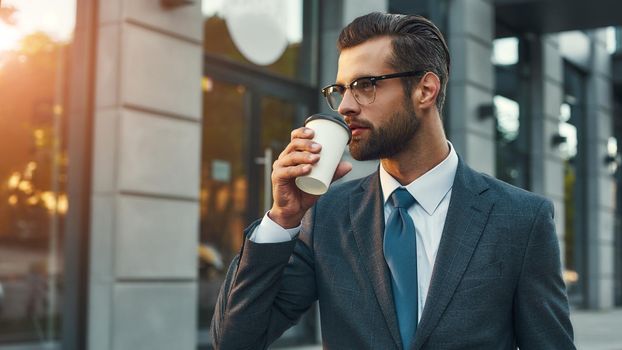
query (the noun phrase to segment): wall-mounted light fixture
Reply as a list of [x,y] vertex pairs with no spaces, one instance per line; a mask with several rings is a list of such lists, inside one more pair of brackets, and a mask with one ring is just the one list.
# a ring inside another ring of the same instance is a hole
[[604,158],[604,164],[608,170],[611,175],[615,175],[619,167],[622,166],[622,155],[618,146],[618,140],[614,137],[610,137],[607,142],[607,153]]
[[182,6],[190,5],[194,4],[196,0],[161,0],[161,4],[163,7],[172,8]]
[[619,167],[622,166],[622,155],[618,154],[614,155],[609,154],[604,157],[604,164],[607,168],[609,172],[612,176],[615,175],[616,172]]
[[620,158],[620,154],[616,155],[607,154],[604,158],[604,164],[607,166],[618,162]]
[[490,118],[496,118],[496,108],[494,104],[482,104],[478,106],[477,115],[480,120],[484,120]]
[[551,138],[551,145],[554,147],[556,147],[562,144],[567,142],[567,137],[562,135],[558,133],[555,133]]

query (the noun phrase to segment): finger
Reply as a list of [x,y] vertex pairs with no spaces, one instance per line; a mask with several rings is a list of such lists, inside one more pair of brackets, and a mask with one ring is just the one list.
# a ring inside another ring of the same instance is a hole
[[296,129],[291,132],[291,140],[293,140],[297,138],[308,139],[312,139],[314,136],[314,130],[309,128],[303,127]]
[[301,164],[296,166],[282,167],[275,169],[272,174],[272,178],[273,182],[277,183],[288,182],[297,177],[306,175],[311,172],[312,166],[309,164]]
[[279,159],[283,157],[290,153],[297,151],[305,151],[313,153],[319,153],[321,150],[321,145],[308,139],[304,139],[296,138],[291,141],[286,147],[284,151],[279,155]]
[[333,182],[341,178],[351,171],[352,169],[352,164],[346,161],[341,161],[338,165],[334,175],[332,181]]
[[306,152],[293,152],[284,156],[276,162],[275,161],[274,167],[284,167],[295,166],[301,164],[315,164],[321,157],[317,154]]

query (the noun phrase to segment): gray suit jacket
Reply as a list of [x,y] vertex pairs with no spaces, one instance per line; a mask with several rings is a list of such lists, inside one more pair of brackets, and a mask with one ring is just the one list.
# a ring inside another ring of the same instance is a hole
[[[565,285],[561,277],[559,245],[555,232],[552,205],[548,200],[473,171],[460,160],[454,183],[447,216],[434,268],[430,287],[414,342],[408,349],[523,349],[574,349]],[[297,240],[273,244],[259,244],[246,240],[238,257],[233,261],[219,296],[212,324],[212,335],[216,349],[264,349],[299,319],[315,300],[319,301],[324,349],[404,349],[399,333],[388,268],[383,256],[384,213],[378,172],[367,177],[335,186],[319,200],[303,221],[303,228]],[[247,235],[255,228],[256,223],[246,230]]]

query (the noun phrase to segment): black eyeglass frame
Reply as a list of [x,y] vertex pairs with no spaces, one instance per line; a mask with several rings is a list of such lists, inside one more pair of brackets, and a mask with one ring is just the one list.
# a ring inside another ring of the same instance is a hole
[[[374,90],[373,94],[373,98],[368,104],[372,104],[375,100],[375,90],[377,82],[381,80],[385,80],[389,79],[407,77],[420,75],[428,72],[424,70],[417,70],[415,71],[411,71],[388,74],[377,76],[368,76],[360,77],[354,80],[347,85],[339,84],[332,84],[325,87],[321,89],[321,91],[326,100],[328,105],[333,111],[337,111],[339,106],[333,107],[330,102],[329,98],[330,94],[327,92],[331,88],[339,88],[340,93],[342,97],[343,97],[347,89],[351,89],[353,85],[362,80],[369,80],[372,85]],[[360,104],[362,104],[356,96],[354,93],[353,95],[356,101]]]

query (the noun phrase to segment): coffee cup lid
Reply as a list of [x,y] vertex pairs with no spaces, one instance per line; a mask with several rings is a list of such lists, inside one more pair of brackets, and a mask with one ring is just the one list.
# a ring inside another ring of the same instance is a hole
[[323,119],[332,121],[343,127],[346,131],[348,135],[348,144],[350,143],[352,136],[350,128],[348,126],[342,118],[340,117],[335,116],[326,114],[313,114],[305,120],[305,125],[314,120],[316,120]]

